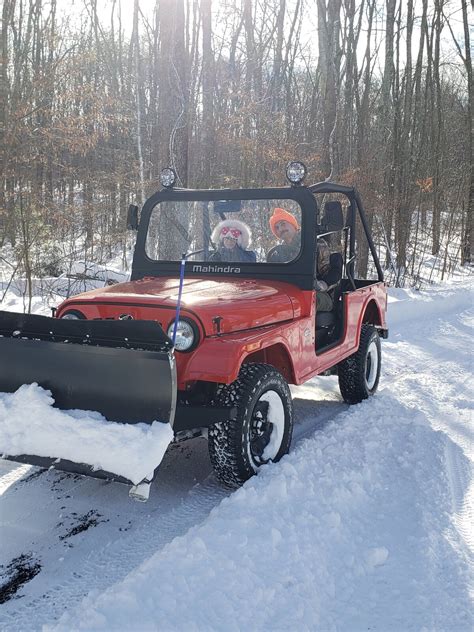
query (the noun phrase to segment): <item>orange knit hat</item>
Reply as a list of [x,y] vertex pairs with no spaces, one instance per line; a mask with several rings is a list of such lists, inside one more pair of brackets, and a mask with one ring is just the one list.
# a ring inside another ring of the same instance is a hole
[[270,219],[270,226],[273,233],[277,236],[275,229],[275,225],[281,221],[286,221],[290,224],[297,230],[300,228],[296,219],[292,214],[285,210],[278,207],[274,209],[273,214]]

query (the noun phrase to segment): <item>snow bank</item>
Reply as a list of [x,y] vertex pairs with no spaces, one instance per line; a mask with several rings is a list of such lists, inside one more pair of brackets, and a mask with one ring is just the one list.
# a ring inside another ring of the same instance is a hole
[[65,459],[90,465],[95,469],[101,469],[124,477],[137,484],[146,477],[150,477],[161,461],[173,435],[170,425],[156,421],[152,424],[127,424],[110,422],[97,412],[73,411],[62,411],[53,407],[54,400],[49,392],[34,384],[21,386],[14,394],[0,393],[0,452],[12,456],[23,454]]
[[442,315],[458,309],[464,309],[468,306],[474,304],[472,279],[448,284],[433,286],[426,290],[422,290],[395,288],[389,288],[388,297],[388,306],[387,319],[389,328],[411,320],[418,320],[436,315]]
[[127,281],[130,275],[123,272],[110,266],[106,266],[92,262],[88,262],[80,260],[72,261],[68,275],[82,275],[89,278],[99,280],[105,282],[113,281],[117,283]]
[[203,525],[193,528],[183,537],[177,538],[118,584],[99,596],[92,594],[77,609],[65,614],[54,630],[158,630],[278,630],[443,629],[468,629],[471,619],[465,567],[454,561],[445,534],[453,528],[444,509],[448,484],[440,466],[444,457],[445,436],[431,429],[422,412],[402,404],[387,391],[341,415],[278,464],[269,466],[213,510]]

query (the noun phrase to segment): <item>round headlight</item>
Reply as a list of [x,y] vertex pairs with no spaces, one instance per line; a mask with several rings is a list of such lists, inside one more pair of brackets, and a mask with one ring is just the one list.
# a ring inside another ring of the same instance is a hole
[[286,168],[286,176],[290,183],[295,184],[300,184],[304,179],[307,173],[306,166],[301,162],[297,161],[289,162]]
[[166,188],[171,188],[175,184],[176,180],[176,175],[175,171],[171,168],[166,168],[161,171],[160,178],[161,185]]
[[76,310],[72,310],[65,312],[61,317],[61,319],[77,319],[77,320],[81,319],[85,319],[85,316],[80,312]]
[[[175,347],[177,351],[189,351],[196,346],[198,338],[198,331],[196,326],[190,320],[182,320],[180,319],[177,325]],[[168,337],[172,339],[174,327],[174,320],[168,328],[167,333]]]

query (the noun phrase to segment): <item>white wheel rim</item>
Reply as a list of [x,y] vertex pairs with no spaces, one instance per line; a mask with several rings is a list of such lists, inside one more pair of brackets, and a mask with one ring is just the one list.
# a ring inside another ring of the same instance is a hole
[[377,378],[379,361],[378,353],[378,349],[375,341],[372,341],[369,346],[368,349],[366,361],[366,383],[369,390],[373,389]]
[[[259,465],[275,459],[279,452],[281,447],[285,430],[285,409],[280,395],[275,391],[269,390],[260,397],[259,402],[268,402],[268,411],[266,421],[271,424],[271,433],[270,438],[263,452]],[[248,448],[251,462],[256,460],[251,451],[249,441]]]

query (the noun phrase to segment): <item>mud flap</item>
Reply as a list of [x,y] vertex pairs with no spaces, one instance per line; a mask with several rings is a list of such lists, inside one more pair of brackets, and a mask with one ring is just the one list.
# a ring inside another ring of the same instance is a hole
[[[173,425],[176,407],[176,371],[172,344],[157,322],[151,321],[114,321],[62,320],[40,316],[0,312],[0,392],[14,392],[22,385],[36,382],[42,387],[51,391],[57,407],[64,410],[77,409],[98,411],[109,421],[132,423],[160,421]],[[38,464],[33,455],[23,455],[16,459],[12,454],[12,460]],[[101,476],[98,472],[89,472],[93,476]]]

